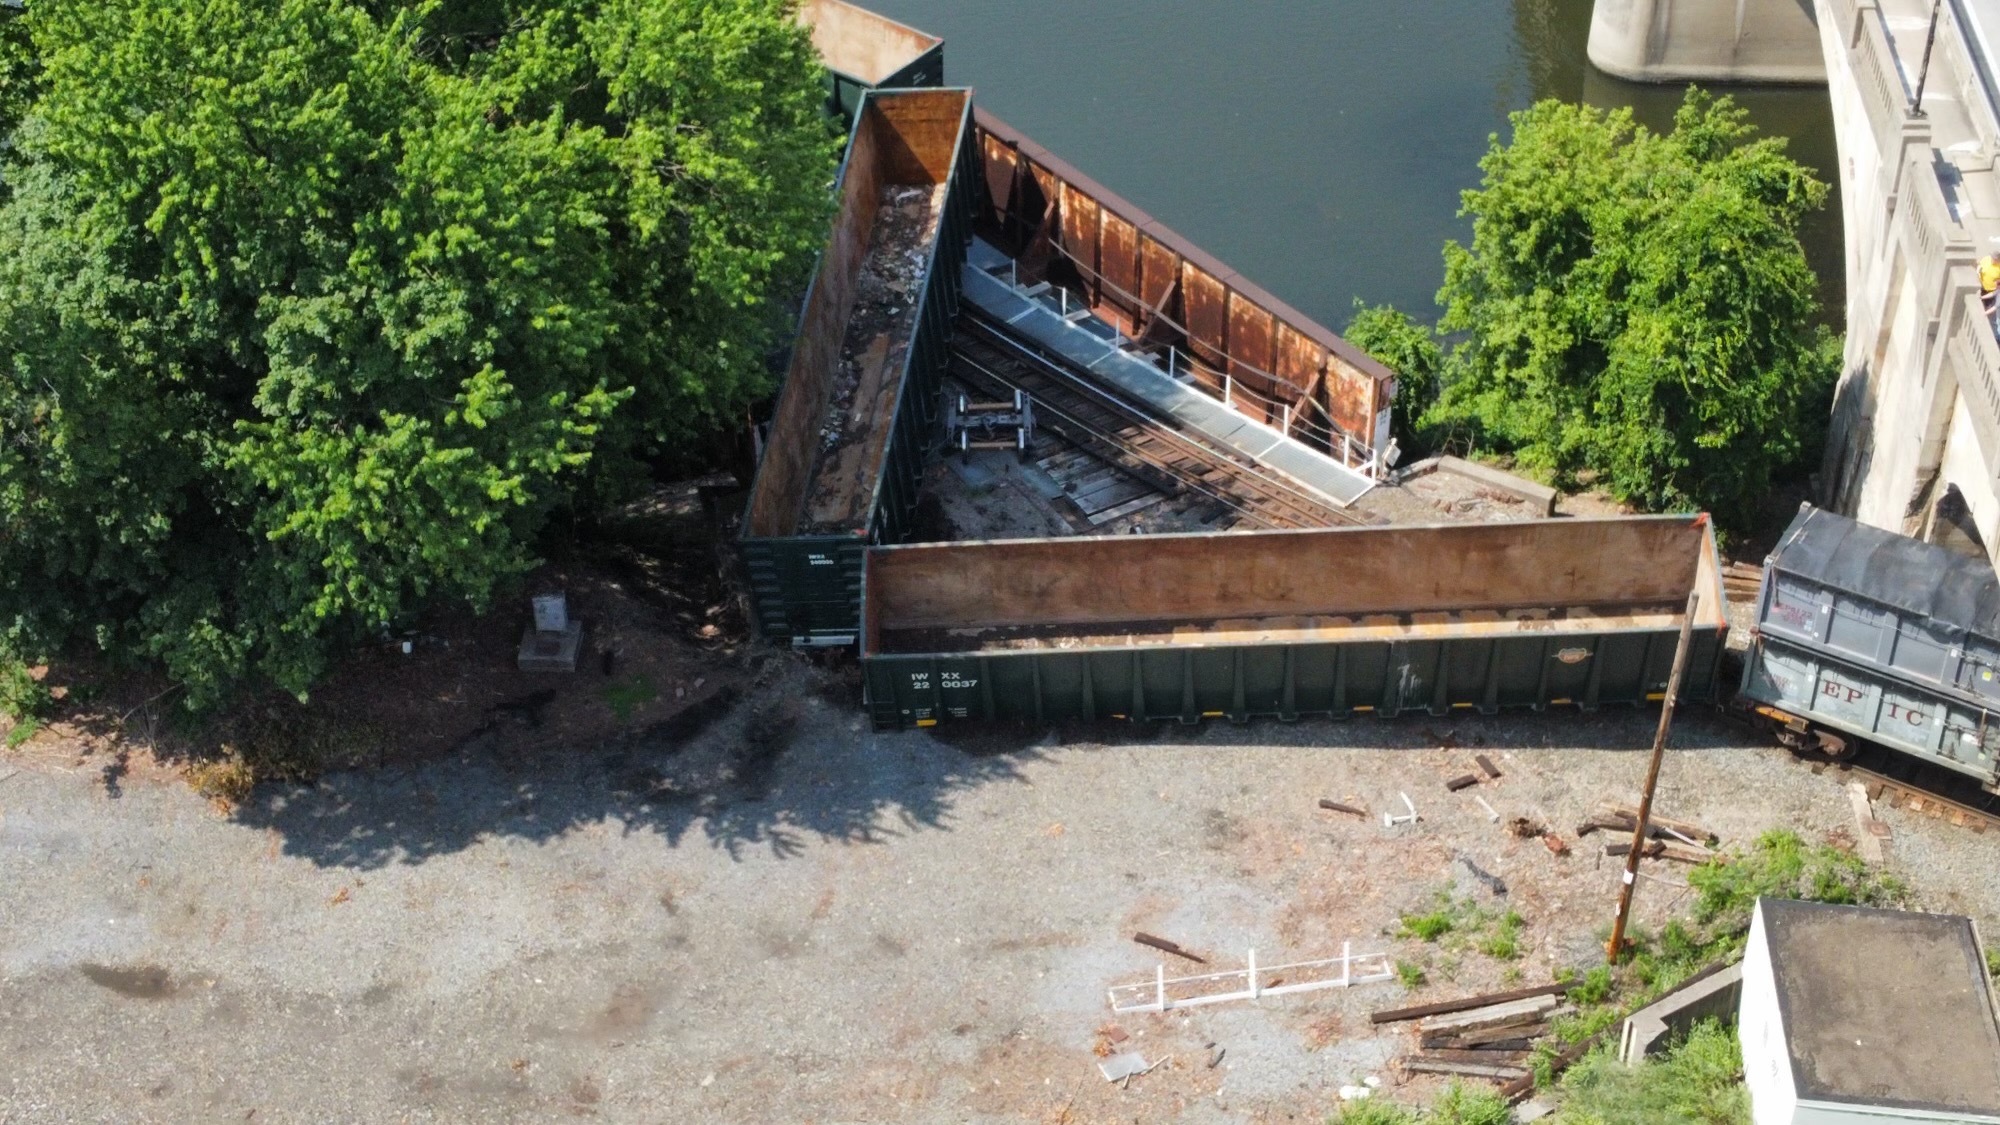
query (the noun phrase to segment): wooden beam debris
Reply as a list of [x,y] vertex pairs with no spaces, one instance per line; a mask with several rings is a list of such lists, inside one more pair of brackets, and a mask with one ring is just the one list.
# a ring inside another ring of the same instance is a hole
[[1400,1064],[1404,1070],[1412,1072],[1483,1078],[1500,1081],[1512,1081],[1531,1076],[1529,1071],[1519,1066],[1497,1065],[1483,1065],[1445,1060],[1423,1055],[1405,1057]]
[[1318,807],[1325,810],[1350,814],[1364,818],[1368,816],[1366,809],[1328,799],[1319,799]]
[[1459,1034],[1486,1029],[1547,1022],[1549,1014],[1562,1006],[1560,998],[1553,994],[1426,1018],[1419,1025],[1419,1034]]
[[1378,1024],[1404,1021],[1488,1007],[1496,1005],[1565,993],[1576,984],[1572,981],[1559,981],[1508,991],[1475,995],[1403,1008],[1378,1010],[1370,1015],[1371,1023]]
[[1488,755],[1483,754],[1475,755],[1475,760],[1490,779],[1497,779],[1501,777],[1502,773]]
[[1135,932],[1132,941],[1204,965],[1208,963],[1206,959],[1189,951],[1172,941],[1143,932]]
[[1478,783],[1478,775],[1467,773],[1445,781],[1445,786],[1449,792],[1457,792],[1470,787]]
[[[1648,819],[1649,829],[1663,829],[1689,837],[1697,841],[1706,842],[1716,840],[1718,835],[1705,827],[1692,822],[1668,818],[1649,812]],[[1627,831],[1636,822],[1637,808],[1627,805],[1607,804],[1599,807],[1598,815],[1619,818],[1625,821]]]

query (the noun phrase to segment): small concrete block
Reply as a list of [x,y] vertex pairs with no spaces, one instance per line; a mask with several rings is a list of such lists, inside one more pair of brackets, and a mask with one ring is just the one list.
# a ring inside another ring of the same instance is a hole
[[538,672],[575,672],[583,628],[581,621],[572,619],[562,632],[540,632],[531,625],[525,629],[518,652],[517,665],[520,670]]

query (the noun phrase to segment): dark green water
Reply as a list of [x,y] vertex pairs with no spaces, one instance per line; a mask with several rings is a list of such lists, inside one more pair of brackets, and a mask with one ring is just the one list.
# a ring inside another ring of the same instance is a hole
[[[946,39],[946,80],[976,87],[982,105],[1296,307],[1337,330],[1345,324],[1355,299],[1396,304],[1429,320],[1441,274],[1440,246],[1470,233],[1457,213],[1460,190],[1477,185],[1477,162],[1508,113],[1543,97],[1632,107],[1643,122],[1669,124],[1681,90],[1620,82],[1590,68],[1585,53],[1591,0],[1028,0],[863,0],[867,6]],[[1730,90],[1764,131],[1790,138],[1793,154],[1830,180],[1836,156],[1825,90],[1739,87]],[[1839,309],[1843,291],[1838,200],[1832,200],[1804,236],[1829,310]]]

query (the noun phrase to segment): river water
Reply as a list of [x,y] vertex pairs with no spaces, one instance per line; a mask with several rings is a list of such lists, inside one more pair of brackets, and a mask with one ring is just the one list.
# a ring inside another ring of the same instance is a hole
[[[1604,106],[1629,105],[1650,126],[1669,125],[1681,89],[1620,82],[1590,68],[1585,55],[1591,0],[862,0],[866,6],[946,39],[946,81],[976,87],[980,104],[1303,312],[1338,331],[1357,300],[1388,302],[1432,320],[1444,240],[1469,238],[1469,222],[1457,216],[1460,190],[1478,185],[1477,162],[1510,113],[1546,96]],[[1837,157],[1824,88],[1728,88],[1765,132],[1790,138],[1791,153],[1829,180]],[[1803,233],[1832,324],[1843,296],[1838,198]]]

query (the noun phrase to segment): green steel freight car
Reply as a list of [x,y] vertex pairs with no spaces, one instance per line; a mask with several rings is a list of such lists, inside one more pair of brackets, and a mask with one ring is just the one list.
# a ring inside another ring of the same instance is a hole
[[972,136],[970,91],[960,89],[873,91],[863,97],[839,180],[840,205],[831,238],[805,299],[788,369],[751,492],[741,545],[758,629],[767,637],[800,645],[851,645],[859,632],[862,555],[868,544],[902,541],[914,514],[924,457],[937,438],[940,385],[969,236],[973,162],[965,156]]
[[867,707],[878,729],[926,726],[949,720],[1130,720],[1377,715],[1567,705],[1636,704],[1663,697],[1688,595],[1699,594],[1683,698],[1713,699],[1727,628],[1715,543],[1705,515],[1484,524],[1003,541],[882,547],[867,551],[862,656]]

